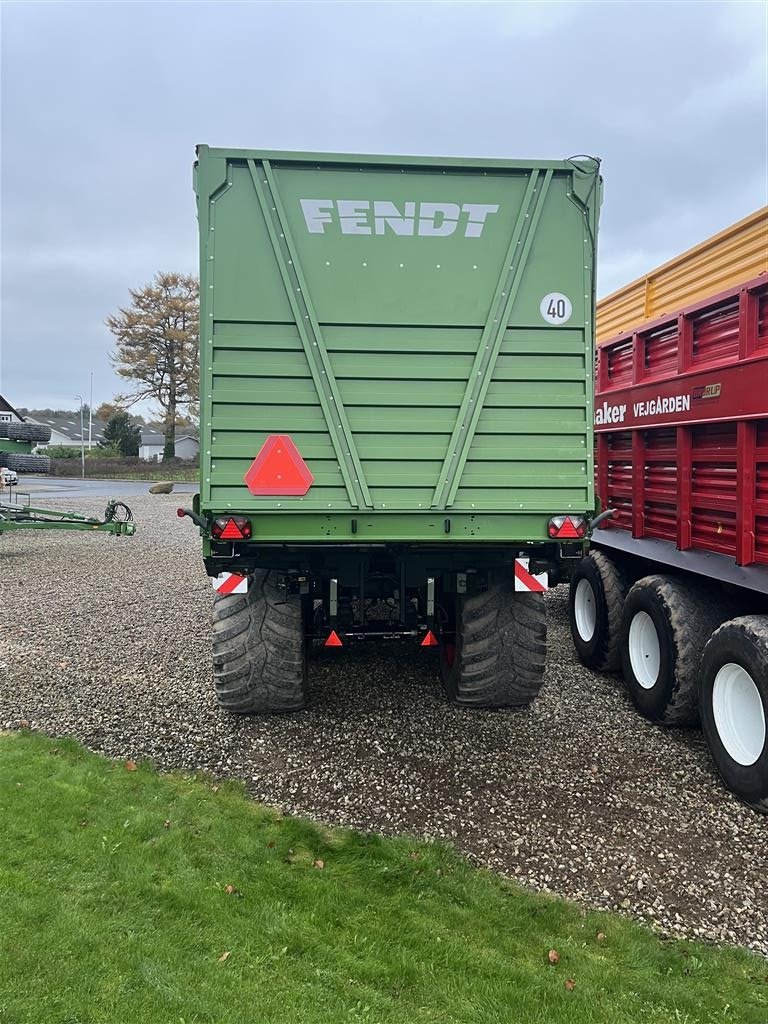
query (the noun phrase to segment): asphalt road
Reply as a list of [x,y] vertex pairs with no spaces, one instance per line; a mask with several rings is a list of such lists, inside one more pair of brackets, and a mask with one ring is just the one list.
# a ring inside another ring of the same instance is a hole
[[[15,489],[20,495],[29,494],[34,503],[43,500],[57,500],[66,501],[70,499],[119,497],[124,498],[147,494],[152,483],[157,481],[131,481],[111,479],[84,479],[19,475],[19,486]],[[174,493],[188,494],[194,493],[199,489],[196,482],[174,482]]]

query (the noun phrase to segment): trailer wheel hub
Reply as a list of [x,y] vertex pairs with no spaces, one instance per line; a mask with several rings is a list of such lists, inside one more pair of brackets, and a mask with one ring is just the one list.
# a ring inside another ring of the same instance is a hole
[[574,597],[574,618],[579,635],[584,642],[590,642],[595,632],[597,616],[595,595],[591,583],[586,579],[581,579],[577,585]]
[[644,611],[638,611],[631,621],[628,642],[630,662],[635,678],[641,687],[645,689],[651,689],[657,682],[660,669],[660,645],[655,625],[650,615]]
[[712,693],[713,715],[719,738],[731,758],[741,765],[747,766],[756,762],[762,753],[766,739],[766,721],[761,699],[757,686],[749,672],[736,663],[727,663],[720,668],[715,678]]

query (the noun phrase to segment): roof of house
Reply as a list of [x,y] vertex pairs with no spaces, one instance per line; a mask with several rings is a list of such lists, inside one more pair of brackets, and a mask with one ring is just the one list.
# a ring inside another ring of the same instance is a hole
[[[148,421],[141,424],[142,432],[159,434],[164,436],[165,430],[165,423],[162,421]],[[185,432],[177,436],[189,436],[197,438],[198,436],[197,428],[191,425],[186,425],[177,424],[176,428],[177,432],[181,431]]]
[[[31,422],[50,426],[52,431],[64,436],[68,441],[79,444],[81,440],[80,431],[80,415],[79,409],[71,412],[56,410],[29,410],[26,415],[27,420]],[[92,421],[92,438],[94,442],[103,441],[104,422],[94,417]],[[83,423],[84,440],[88,440],[88,417],[86,413]]]
[[24,421],[25,417],[20,414],[1,394],[0,397],[0,412],[9,412],[16,416],[19,420]]
[[[141,446],[152,446],[157,445],[164,446],[165,441],[164,434],[152,431],[141,431]],[[195,435],[189,434],[177,434],[175,440],[177,442],[187,438],[199,443],[199,439]]]

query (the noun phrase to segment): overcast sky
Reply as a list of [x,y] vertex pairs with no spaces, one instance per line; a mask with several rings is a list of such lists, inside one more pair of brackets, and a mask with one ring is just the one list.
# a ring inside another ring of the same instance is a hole
[[103,319],[160,268],[196,272],[196,224],[190,176],[195,144],[276,149],[545,158],[591,153],[602,157],[605,188],[600,244],[599,293],[605,294],[766,203],[766,5],[761,2],[705,3],[269,3],[1,3],[2,89],[2,356],[0,390],[14,405],[74,407],[74,393],[87,394],[89,370],[94,372],[96,405],[123,387],[106,358],[112,342]]

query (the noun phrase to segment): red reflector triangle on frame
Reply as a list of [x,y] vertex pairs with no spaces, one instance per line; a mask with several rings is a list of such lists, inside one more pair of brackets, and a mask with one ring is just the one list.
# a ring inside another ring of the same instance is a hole
[[439,643],[433,632],[429,630],[421,642],[421,647],[426,647],[439,646]]
[[312,474],[289,435],[269,435],[257,456],[245,475],[244,480],[251,493],[256,496],[301,496],[307,493],[314,479]]
[[244,539],[240,529],[234,521],[231,518],[226,525],[220,536],[220,539]]
[[578,530],[569,516],[567,516],[563,524],[557,532],[557,538],[579,538],[580,536]]
[[342,642],[335,630],[332,630],[325,642],[323,646],[330,647],[339,647],[343,646]]

